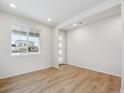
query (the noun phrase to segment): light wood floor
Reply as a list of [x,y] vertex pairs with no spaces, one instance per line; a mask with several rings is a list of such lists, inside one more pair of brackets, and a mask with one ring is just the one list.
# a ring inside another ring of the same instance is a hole
[[14,77],[1,80],[0,81],[0,93],[121,93],[119,92],[120,86],[120,78],[118,77],[113,76],[97,72],[80,68],[68,65],[61,65],[59,70],[57,70],[53,68],[51,68],[39,71],[34,72],[27,74]]

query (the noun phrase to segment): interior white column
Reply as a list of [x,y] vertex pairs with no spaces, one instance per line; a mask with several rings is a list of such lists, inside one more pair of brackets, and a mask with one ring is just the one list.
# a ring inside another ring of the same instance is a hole
[[122,56],[121,60],[122,64],[122,68],[121,73],[122,71],[121,75],[122,74],[121,87],[121,93],[124,93],[124,0],[122,0],[122,11],[121,9],[122,13],[121,11],[122,15],[122,54],[121,58]]

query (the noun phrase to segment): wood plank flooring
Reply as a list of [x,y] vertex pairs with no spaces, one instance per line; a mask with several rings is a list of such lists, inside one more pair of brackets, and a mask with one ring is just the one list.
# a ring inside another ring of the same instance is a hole
[[14,77],[0,80],[0,93],[121,93],[119,92],[120,88],[120,78],[114,76],[101,73],[89,70],[76,67],[68,65],[61,65],[59,70],[57,70],[53,68],[51,68],[39,71],[34,72],[27,74]]

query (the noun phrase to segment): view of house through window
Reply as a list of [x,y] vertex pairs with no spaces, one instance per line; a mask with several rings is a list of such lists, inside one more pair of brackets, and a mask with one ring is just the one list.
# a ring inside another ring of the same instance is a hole
[[27,29],[29,30],[25,29],[26,30],[23,29],[22,31],[22,28],[18,26],[19,27],[15,26],[12,26],[15,28],[12,28],[11,40],[12,38],[11,43],[12,48],[11,51],[12,49],[12,54],[24,54],[39,53],[40,51],[40,43],[39,42],[40,34],[36,29],[35,31],[35,28],[33,32],[32,29]]

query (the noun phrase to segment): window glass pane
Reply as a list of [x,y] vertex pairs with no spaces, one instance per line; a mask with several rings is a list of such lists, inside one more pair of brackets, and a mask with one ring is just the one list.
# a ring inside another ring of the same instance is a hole
[[39,35],[40,37],[39,33],[31,32],[29,32],[28,35],[28,51],[31,52],[39,52],[40,45],[39,47],[40,44],[39,43]]
[[62,55],[62,50],[59,50],[59,55]]
[[59,41],[62,41],[62,36],[59,36]]
[[62,62],[62,57],[59,57],[59,62]]
[[25,32],[13,30],[12,33],[12,53],[26,53],[27,51],[27,32]]
[[59,42],[59,48],[62,48],[62,42]]

